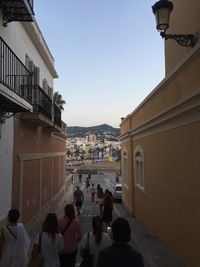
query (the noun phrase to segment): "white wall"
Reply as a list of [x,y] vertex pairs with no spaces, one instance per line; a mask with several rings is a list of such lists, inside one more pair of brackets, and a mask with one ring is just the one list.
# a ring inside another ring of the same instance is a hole
[[0,221],[6,217],[8,211],[11,207],[12,181],[13,159],[13,140],[14,136],[13,127],[13,118],[9,118],[5,123],[1,125],[0,150]]
[[[7,24],[7,27],[3,27],[2,22],[2,14],[0,14],[0,35],[4,40],[7,44],[20,59],[25,65],[25,60],[26,54],[28,55],[31,60],[33,60],[34,64],[36,67],[40,67],[40,85],[42,88],[42,82],[44,78],[48,81],[48,85],[53,88],[53,78],[50,72],[45,63],[41,57],[39,53],[24,29],[21,23],[19,22],[12,22]],[[47,57],[48,55],[48,50],[47,52]]]
[[[21,61],[25,64],[26,55],[28,55],[30,59],[32,59],[36,67],[40,67],[40,85],[42,88],[42,82],[44,78],[47,80],[49,86],[53,88],[53,77],[48,67],[45,62],[40,55],[36,48],[31,39],[20,22],[12,22],[7,24],[7,27],[3,27],[2,14],[0,9],[0,35]],[[4,219],[6,215],[11,206],[12,192],[12,181],[13,159],[13,140],[14,136],[13,123],[13,118],[6,120],[6,123],[1,125],[0,151],[0,220]],[[46,55],[47,55],[53,63],[53,59],[47,49]],[[37,40],[42,40],[40,35]],[[43,43],[44,48],[46,43]]]

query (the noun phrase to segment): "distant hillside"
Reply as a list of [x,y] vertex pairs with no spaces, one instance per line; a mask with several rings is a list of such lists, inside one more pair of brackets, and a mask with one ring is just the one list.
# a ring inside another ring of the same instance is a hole
[[104,135],[106,134],[111,135],[114,137],[118,137],[120,134],[120,130],[119,128],[115,128],[111,126],[106,124],[102,124],[102,125],[87,127],[75,126],[67,127],[67,133],[68,137],[83,137],[89,134],[94,134],[98,136],[99,135]]

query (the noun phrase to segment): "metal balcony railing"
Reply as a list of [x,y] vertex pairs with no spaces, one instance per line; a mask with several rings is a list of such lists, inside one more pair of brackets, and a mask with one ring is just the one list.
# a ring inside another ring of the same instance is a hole
[[28,0],[28,2],[32,10],[34,9],[34,0]]
[[55,103],[54,104],[54,123],[61,127],[62,126],[61,115],[61,111]]
[[8,46],[0,36],[0,83],[4,84],[7,88],[13,91],[21,97],[25,99],[30,102],[32,102],[32,75],[25,66],[15,54]]
[[45,93],[39,85],[34,85],[33,88],[33,100],[34,112],[39,112],[43,114],[49,118],[50,119],[52,119],[52,101],[50,97]]
[[[32,85],[33,75],[25,66],[15,54],[0,36],[0,83],[4,85],[7,91],[1,92],[0,88],[0,107],[10,112],[21,112],[20,105],[23,104],[23,99],[29,102],[29,105],[33,106],[33,111],[41,113],[50,119],[54,121],[55,124],[61,127],[62,126],[61,119],[61,111],[56,105],[52,103],[52,100],[39,85]],[[26,112],[26,107],[22,109]],[[11,94],[12,96],[13,101],[10,98]],[[15,94],[11,93],[15,91]],[[7,101],[4,99],[10,99]],[[31,108],[27,108],[28,111]],[[21,98],[21,103],[19,102]],[[3,103],[4,101],[4,107]]]

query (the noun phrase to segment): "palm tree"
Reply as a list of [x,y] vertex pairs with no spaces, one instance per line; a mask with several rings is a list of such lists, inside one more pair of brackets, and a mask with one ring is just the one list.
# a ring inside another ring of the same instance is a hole
[[64,107],[63,106],[67,103],[63,100],[62,95],[59,94],[59,92],[55,92],[53,96],[53,101],[58,107],[62,112],[64,109]]

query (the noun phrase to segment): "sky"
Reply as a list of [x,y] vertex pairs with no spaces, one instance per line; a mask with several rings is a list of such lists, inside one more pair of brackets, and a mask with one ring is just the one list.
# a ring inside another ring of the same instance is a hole
[[119,127],[121,117],[125,117],[132,112],[157,85],[164,77],[164,44],[162,39],[156,29],[155,18],[150,7],[156,2],[149,0],[56,0],[34,0],[34,5],[35,17],[51,52],[55,60],[55,67],[59,76],[54,83],[54,90],[59,92],[63,97],[66,102],[62,116],[62,120],[69,126],[94,126],[106,123],[114,127]]

